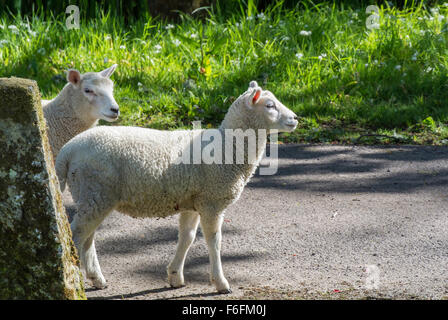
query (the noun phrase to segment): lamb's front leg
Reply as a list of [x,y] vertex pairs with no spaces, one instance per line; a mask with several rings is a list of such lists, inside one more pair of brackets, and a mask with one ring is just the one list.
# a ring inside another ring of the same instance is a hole
[[219,293],[230,293],[231,291],[228,282],[224,276],[222,268],[220,253],[221,249],[221,241],[222,237],[221,232],[221,227],[223,222],[224,216],[223,214],[217,214],[209,212],[201,213],[201,225],[208,248],[211,266],[211,273],[210,275],[211,281],[215,286]]
[[197,232],[197,228],[199,223],[199,213],[192,211],[187,212],[181,212],[179,220],[179,236],[177,250],[174,258],[167,268],[168,280],[171,286],[175,288],[179,287],[184,286],[184,280],[183,271],[185,259],[188,251],[195,238]]

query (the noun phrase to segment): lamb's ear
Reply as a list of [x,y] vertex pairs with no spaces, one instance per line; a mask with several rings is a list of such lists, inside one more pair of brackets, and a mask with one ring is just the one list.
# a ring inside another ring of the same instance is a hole
[[258,87],[258,85],[256,81],[251,81],[249,84],[249,88],[254,88]]
[[67,81],[71,83],[76,86],[78,86],[81,80],[81,75],[79,71],[74,69],[69,69],[67,75]]
[[261,96],[262,90],[260,87],[257,87],[253,89],[253,91],[249,97],[249,106],[252,106],[256,104],[259,100]]
[[100,75],[104,77],[108,78],[112,75],[115,70],[117,66],[117,64],[115,64],[110,67],[100,72]]

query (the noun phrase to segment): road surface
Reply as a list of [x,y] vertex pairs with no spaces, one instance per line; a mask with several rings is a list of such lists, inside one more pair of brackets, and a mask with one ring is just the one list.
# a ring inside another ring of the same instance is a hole
[[[88,299],[368,299],[372,298],[393,299],[448,299],[448,189],[448,149],[443,147],[401,146],[383,147],[300,145],[280,145],[278,173],[272,176],[261,176],[257,173],[246,187],[239,201],[227,209],[223,230],[222,257],[224,271],[233,291],[227,295],[218,295],[210,284],[208,272],[209,264],[207,247],[200,231],[188,254],[184,271],[186,287],[171,290],[166,280],[166,267],[174,255],[177,238],[177,216],[164,219],[134,219],[116,212],[107,217],[97,231],[95,239],[100,263],[108,285],[106,289],[96,290],[86,283]],[[64,196],[69,215],[73,216],[75,210],[69,193],[65,191]]]

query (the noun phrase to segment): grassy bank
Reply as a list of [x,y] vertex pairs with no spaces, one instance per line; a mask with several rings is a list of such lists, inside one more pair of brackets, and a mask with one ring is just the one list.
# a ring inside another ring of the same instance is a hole
[[380,7],[379,29],[366,29],[366,9],[353,9],[326,3],[288,11],[279,4],[261,12],[250,6],[226,17],[216,8],[209,12],[209,17],[202,21],[183,14],[180,24],[170,23],[146,16],[127,25],[118,17],[104,14],[95,19],[81,20],[81,29],[66,30],[64,13],[52,18],[0,16],[0,76],[20,76],[37,80],[45,99],[54,97],[65,83],[64,69],[77,67],[81,72],[98,71],[115,63],[120,64],[113,78],[116,84],[115,92],[122,114],[119,124],[168,129],[191,126],[193,120],[202,120],[203,126],[216,127],[234,98],[247,89],[249,81],[255,79],[264,88],[274,92],[279,99],[300,116],[300,126],[295,133],[283,135],[283,142],[308,142],[448,144],[448,4],[430,8],[416,6],[402,9]]

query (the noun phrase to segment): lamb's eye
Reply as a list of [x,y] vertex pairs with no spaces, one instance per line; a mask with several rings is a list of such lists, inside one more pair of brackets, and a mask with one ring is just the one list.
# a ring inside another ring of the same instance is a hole
[[266,105],[267,108],[271,109],[275,108],[275,106],[274,102],[270,101],[268,101]]
[[93,91],[87,88],[85,88],[84,91],[86,93],[91,93],[92,95]]

